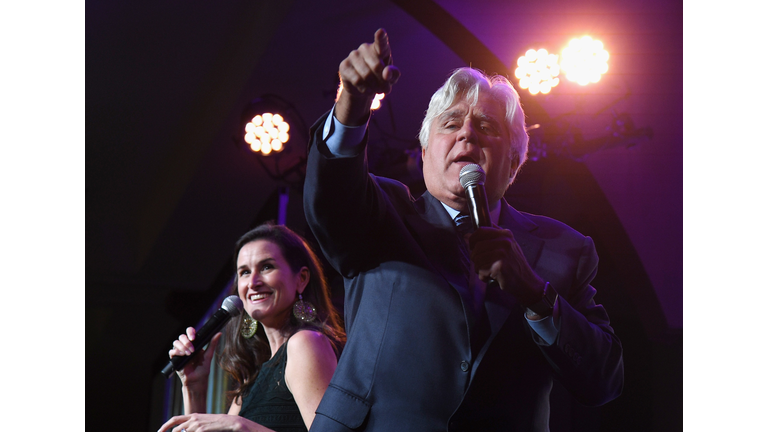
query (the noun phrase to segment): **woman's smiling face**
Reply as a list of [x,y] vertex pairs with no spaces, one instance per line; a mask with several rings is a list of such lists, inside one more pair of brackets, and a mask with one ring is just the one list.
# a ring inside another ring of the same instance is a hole
[[237,263],[237,275],[238,293],[247,313],[266,327],[281,329],[289,318],[294,303],[309,281],[309,272],[307,267],[302,267],[296,274],[285,259],[279,246],[268,240],[260,239],[248,243],[242,247],[238,254]]

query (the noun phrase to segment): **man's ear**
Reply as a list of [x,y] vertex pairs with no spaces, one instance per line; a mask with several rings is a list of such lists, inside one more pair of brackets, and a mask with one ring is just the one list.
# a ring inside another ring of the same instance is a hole
[[519,154],[515,153],[514,153],[511,158],[510,171],[509,175],[510,183],[511,184],[514,178],[519,167],[519,163],[520,159]]

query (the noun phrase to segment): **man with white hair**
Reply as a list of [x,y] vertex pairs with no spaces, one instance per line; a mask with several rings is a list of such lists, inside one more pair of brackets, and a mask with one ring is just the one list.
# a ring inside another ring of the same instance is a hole
[[[400,182],[369,174],[366,163],[367,123],[374,94],[389,92],[401,74],[393,64],[387,34],[380,28],[371,44],[360,45],[339,66],[343,88],[332,111],[313,125],[305,185],[305,210],[310,227],[329,261],[345,280],[345,323],[349,338],[332,380],[318,408],[312,431],[457,431],[461,430],[548,431],[550,389],[557,378],[580,402],[599,406],[619,396],[623,385],[622,349],[603,307],[594,302],[595,290],[590,284],[598,268],[593,241],[554,219],[517,212],[502,198],[526,158],[528,140],[518,94],[504,77],[490,77],[470,68],[457,69],[432,98],[420,132],[426,193],[416,200]],[[486,174],[485,184],[492,226],[479,227],[470,234],[462,233],[454,221],[468,211],[467,197],[458,177],[461,169],[470,164],[478,164]]]

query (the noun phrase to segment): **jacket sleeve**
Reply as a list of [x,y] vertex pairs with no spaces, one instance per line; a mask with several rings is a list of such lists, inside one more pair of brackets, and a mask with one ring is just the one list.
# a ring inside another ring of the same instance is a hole
[[[360,154],[348,157],[336,157],[332,155],[322,137],[323,125],[328,114],[326,114],[313,125],[308,152],[307,170],[304,188],[304,208],[307,221],[323,252],[335,269],[344,276],[351,277],[358,272],[368,259],[377,234],[377,228],[381,223],[387,210],[387,201],[368,171],[364,145]],[[367,132],[364,140],[368,139]]]
[[611,327],[608,316],[603,306],[594,302],[596,291],[590,284],[597,272],[598,259],[593,242],[590,237],[584,237],[583,244],[577,261],[573,278],[567,289],[561,289],[566,282],[560,282],[560,287],[556,287],[561,294],[558,300],[559,324],[559,333],[555,343],[549,346],[540,343],[541,349],[547,360],[553,368],[558,379],[580,403],[590,406],[599,406],[620,396],[623,386],[623,357],[621,343]]

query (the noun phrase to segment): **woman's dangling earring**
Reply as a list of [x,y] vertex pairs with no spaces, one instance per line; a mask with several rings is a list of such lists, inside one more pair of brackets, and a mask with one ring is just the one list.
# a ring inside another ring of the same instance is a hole
[[299,294],[299,298],[294,304],[293,309],[293,313],[294,317],[305,323],[313,322],[316,318],[316,310],[314,306],[308,301],[304,301],[301,294]]
[[254,336],[258,328],[258,321],[254,319],[245,312],[241,327],[240,333],[244,338],[249,339]]

